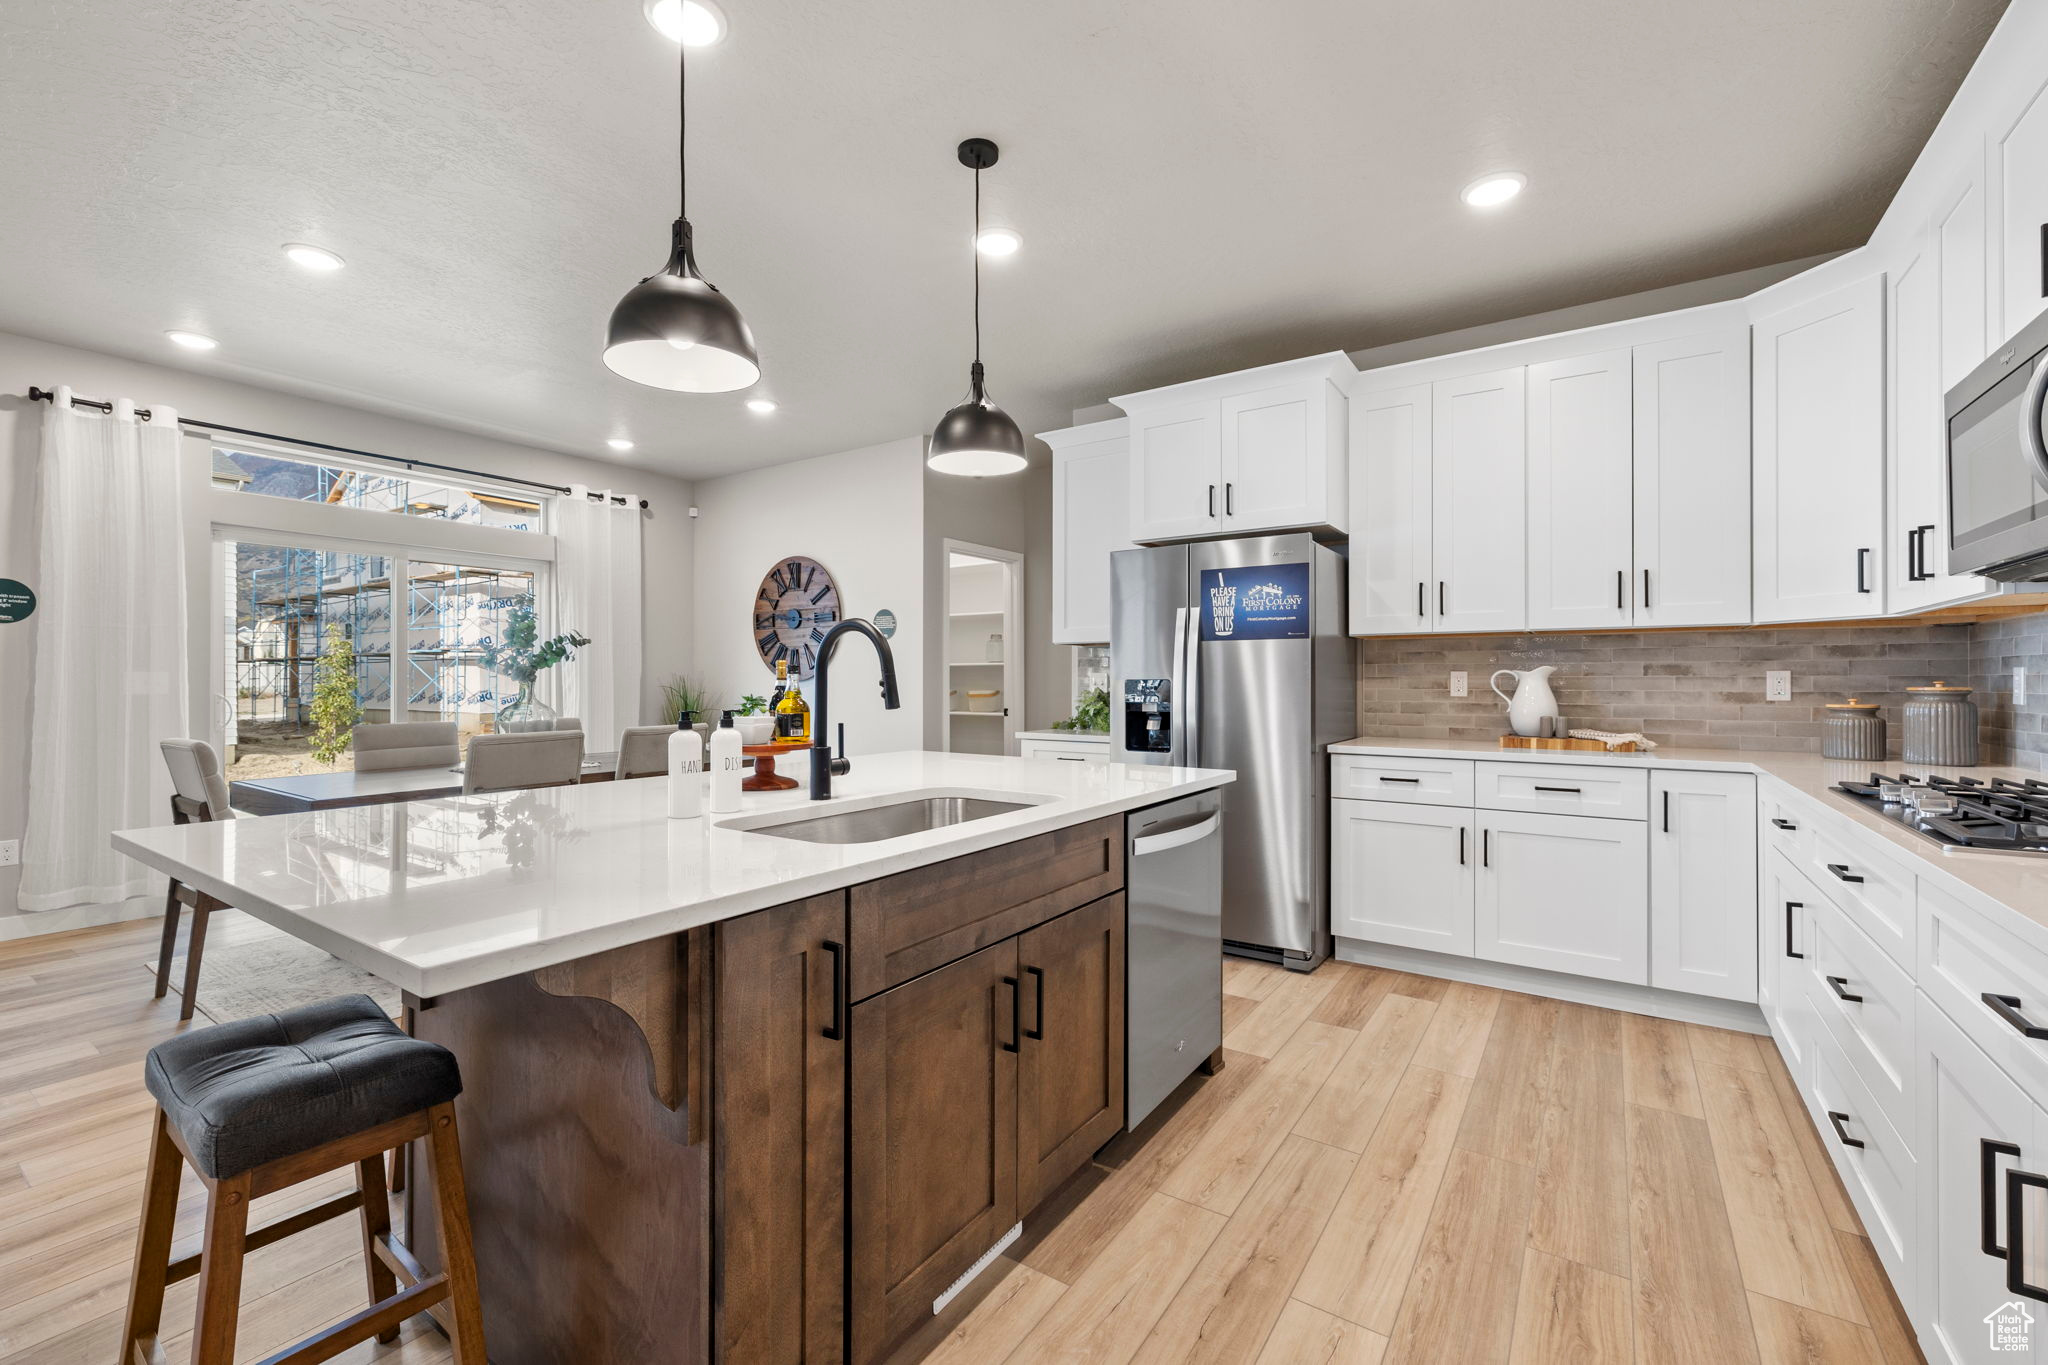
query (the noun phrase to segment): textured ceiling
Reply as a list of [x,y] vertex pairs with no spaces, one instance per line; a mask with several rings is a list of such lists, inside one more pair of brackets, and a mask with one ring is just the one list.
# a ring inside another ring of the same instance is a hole
[[[639,442],[627,462],[694,476],[855,447],[926,429],[966,387],[969,176],[952,158],[962,135],[993,136],[1004,159],[984,180],[988,216],[1023,233],[1024,251],[985,269],[986,351],[993,393],[1034,430],[1106,395],[1328,349],[1352,349],[1846,247],[1863,240],[2003,8],[2002,0],[1436,0],[907,0],[866,6],[805,0],[727,0],[728,41],[692,54],[692,213],[702,266],[750,318],[779,414],[757,419],[736,395],[665,395],[610,376],[599,360],[604,321],[620,292],[662,262],[673,208],[673,49],[643,22],[638,0],[347,0],[318,4],[272,0],[26,0],[8,5],[0,54],[0,145],[13,182],[0,215],[0,328],[592,455],[615,433]],[[1527,172],[1530,190],[1506,210],[1479,216],[1456,199],[1464,182],[1501,166]],[[331,247],[349,268],[322,278],[289,267],[277,247],[298,239]],[[211,333],[222,349],[193,358],[162,341],[168,326]]]

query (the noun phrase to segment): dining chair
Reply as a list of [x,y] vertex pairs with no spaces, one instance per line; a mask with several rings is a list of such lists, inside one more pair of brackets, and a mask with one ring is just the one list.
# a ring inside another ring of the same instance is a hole
[[466,794],[574,784],[580,780],[584,735],[578,730],[479,734],[470,738],[464,770],[463,790]]
[[[229,804],[229,792],[217,751],[203,740],[167,739],[159,744],[175,789],[170,800],[174,824],[203,823],[236,818]],[[213,910],[227,908],[224,903],[174,878],[169,881],[154,998],[166,996],[182,907],[193,909],[180,1014],[181,1021],[192,1019],[209,917]]]
[[364,772],[419,768],[452,768],[461,761],[457,722],[452,721],[370,723],[357,725],[352,732],[352,747],[355,757],[355,771]]
[[666,774],[668,768],[667,755],[669,737],[675,733],[673,727],[658,725],[629,727],[622,732],[615,767],[615,778],[620,780]]
[[552,728],[557,731],[583,731],[583,725],[580,717],[569,716],[565,717],[558,717],[554,722]]

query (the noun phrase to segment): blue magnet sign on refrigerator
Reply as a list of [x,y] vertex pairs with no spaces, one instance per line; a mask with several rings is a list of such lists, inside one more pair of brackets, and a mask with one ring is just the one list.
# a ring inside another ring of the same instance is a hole
[[1206,641],[1250,641],[1306,638],[1310,635],[1308,563],[1282,563],[1269,565],[1205,570],[1200,575],[1202,598],[1201,640]]

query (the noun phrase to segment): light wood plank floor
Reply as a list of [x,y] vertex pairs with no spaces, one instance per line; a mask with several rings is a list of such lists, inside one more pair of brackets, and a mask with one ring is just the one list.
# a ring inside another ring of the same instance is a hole
[[[1766,1040],[1334,962],[1305,979],[1251,963],[1229,964],[1225,1071],[1189,1083],[1138,1132],[1116,1140],[1032,1222],[1023,1239],[890,1363],[1209,1361],[1267,1365],[1732,1365],[1924,1365],[1772,1046]],[[102,1365],[112,1357],[129,1270],[150,1114],[139,1065],[149,1046],[178,1030],[175,999],[152,1001],[146,971],[158,928],[153,921],[0,945],[0,1365]],[[363,1286],[352,1219],[253,1253],[245,1282],[241,1358],[253,1361],[359,1307]],[[343,1361],[438,1365],[450,1358],[440,1335],[415,1318],[396,1347],[359,1346]],[[184,1360],[194,1287],[188,1281],[166,1309],[169,1358]],[[318,1201],[341,1188],[341,1177],[274,1195],[258,1219]],[[175,1255],[196,1249],[199,1204],[188,1181]],[[247,923],[227,914],[212,929],[225,942]]]

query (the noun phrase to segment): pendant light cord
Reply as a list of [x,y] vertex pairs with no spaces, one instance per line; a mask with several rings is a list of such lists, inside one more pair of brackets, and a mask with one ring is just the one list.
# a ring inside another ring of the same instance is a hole
[[981,204],[980,176],[981,168],[978,164],[974,169],[974,238],[971,244],[974,280],[973,291],[974,343],[975,364],[978,369],[981,364],[980,300],[979,267],[980,250],[979,239]]
[[679,218],[687,219],[686,98],[687,47],[678,38],[679,58],[678,151],[679,171]]

